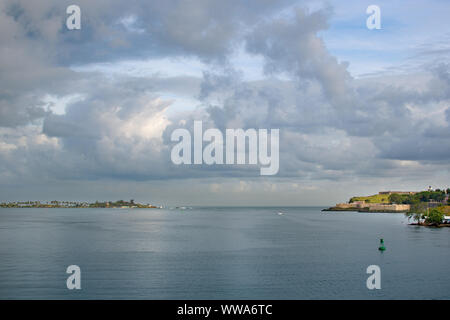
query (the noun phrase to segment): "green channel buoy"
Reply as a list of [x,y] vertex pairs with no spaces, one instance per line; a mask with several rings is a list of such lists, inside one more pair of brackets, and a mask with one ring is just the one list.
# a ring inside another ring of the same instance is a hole
[[384,240],[382,239],[380,239],[380,245],[378,249],[381,251],[385,251],[386,249],[386,247],[384,245]]

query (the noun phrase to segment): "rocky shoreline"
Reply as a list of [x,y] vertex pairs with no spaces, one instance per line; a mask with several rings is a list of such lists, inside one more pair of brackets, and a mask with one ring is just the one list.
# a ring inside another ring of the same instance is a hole
[[443,227],[450,227],[450,224],[448,223],[442,223],[438,224],[434,223],[427,223],[424,222],[420,223],[411,223],[408,225],[417,226],[434,227],[440,228]]

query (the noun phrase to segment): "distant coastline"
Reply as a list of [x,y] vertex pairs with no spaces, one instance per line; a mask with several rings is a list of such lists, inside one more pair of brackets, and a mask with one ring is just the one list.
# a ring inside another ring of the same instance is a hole
[[410,211],[411,207],[409,203],[400,203],[394,199],[392,195],[413,195],[417,192],[395,191],[382,191],[377,194],[369,196],[362,196],[352,197],[348,202],[344,203],[338,203],[334,206],[323,210],[324,211],[346,211],[369,212],[404,213]]
[[419,207],[434,208],[449,205],[450,188],[449,188],[445,190],[437,189],[417,192],[413,191],[382,191],[377,194],[369,196],[362,196],[352,197],[347,203],[338,203],[334,206],[321,211],[347,211],[370,212],[378,212],[405,213],[413,211],[417,211]]
[[0,208],[118,208],[122,209],[133,208],[161,208],[161,206],[157,206],[150,204],[143,204],[134,202],[134,200],[127,201],[121,200],[116,201],[97,202],[92,203],[87,202],[67,201],[52,201],[48,202],[34,201],[28,201],[6,202],[0,203]]
[[415,191],[383,191],[371,196],[353,197],[346,203],[339,203],[332,207],[321,210],[324,211],[346,211],[369,212],[404,213],[408,218],[417,221],[410,225],[438,227],[450,227],[450,188],[432,190],[430,186],[427,191],[413,192]]

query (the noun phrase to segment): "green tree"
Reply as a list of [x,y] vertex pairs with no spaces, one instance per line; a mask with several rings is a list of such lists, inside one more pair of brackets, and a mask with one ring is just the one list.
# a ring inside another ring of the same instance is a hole
[[399,194],[393,194],[389,195],[389,201],[390,203],[401,204],[403,203],[403,197]]
[[429,210],[429,213],[427,214],[426,221],[428,223],[436,224],[440,224],[442,221],[444,217],[444,214],[439,210],[434,208],[434,209]]

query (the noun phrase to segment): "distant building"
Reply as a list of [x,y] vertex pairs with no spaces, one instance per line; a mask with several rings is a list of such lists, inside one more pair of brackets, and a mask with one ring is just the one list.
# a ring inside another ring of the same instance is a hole
[[342,209],[357,208],[357,205],[354,203],[337,203],[335,207]]
[[408,191],[382,191],[378,193],[381,195],[387,195],[396,194],[411,195],[415,194],[418,192]]
[[408,204],[394,204],[372,203],[365,203],[365,201],[356,201],[352,203],[340,203],[336,204],[336,207],[342,209],[362,209],[370,211],[379,211],[400,212],[405,212],[410,210],[410,205]]
[[369,211],[384,211],[401,212],[405,212],[410,210],[410,205],[408,204],[382,204],[376,203],[378,204],[368,204]]

